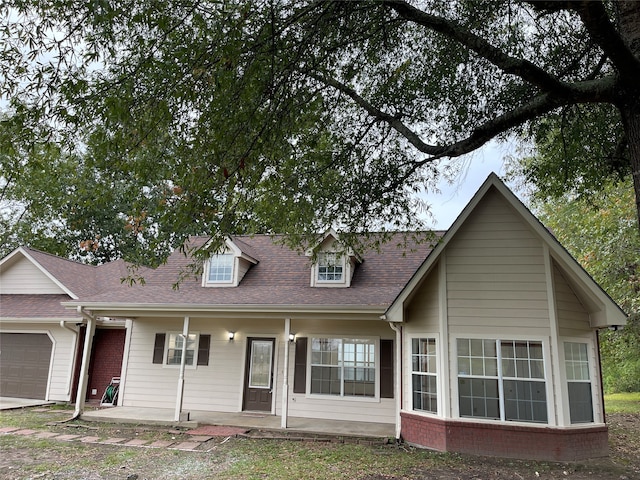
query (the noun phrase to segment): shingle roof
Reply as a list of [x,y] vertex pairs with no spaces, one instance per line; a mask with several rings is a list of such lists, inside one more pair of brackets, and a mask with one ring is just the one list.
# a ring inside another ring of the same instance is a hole
[[58,319],[75,318],[79,317],[75,311],[67,309],[62,306],[61,302],[69,301],[70,297],[64,294],[54,295],[56,294],[0,294],[0,317],[4,320],[12,318],[19,319],[60,318]]
[[[400,248],[399,243],[404,243],[404,234],[398,234],[375,251],[359,252],[365,261],[356,267],[350,288],[323,288],[310,286],[311,265],[310,258],[279,243],[282,237],[269,235],[241,236],[233,237],[232,241],[260,262],[251,267],[237,287],[202,287],[201,275],[191,274],[183,278],[178,287],[174,288],[178,279],[193,260],[176,250],[169,258],[165,264],[144,273],[145,285],[131,285],[120,283],[120,277],[109,280],[112,287],[101,292],[81,296],[78,303],[111,303],[138,305],[178,304],[205,305],[263,305],[267,306],[306,305],[342,306],[347,305],[387,307],[394,299],[432,250],[431,242],[417,242],[410,240]],[[207,238],[194,238],[191,245],[203,244]],[[421,238],[432,238],[426,232]]]

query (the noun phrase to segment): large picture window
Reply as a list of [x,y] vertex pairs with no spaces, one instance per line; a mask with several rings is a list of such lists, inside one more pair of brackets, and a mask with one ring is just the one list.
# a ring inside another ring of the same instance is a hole
[[375,341],[368,339],[338,338],[312,338],[311,345],[310,386],[310,393],[315,394],[362,397],[375,397],[376,393],[375,348]]
[[412,387],[413,409],[420,410],[433,413],[437,413],[437,371],[436,340],[433,338],[414,338],[412,341],[412,351],[411,355],[412,369]]
[[457,339],[458,370],[458,387],[460,416],[526,422],[547,423],[546,386],[542,342],[536,341],[524,341],[484,339]]
[[564,342],[565,360],[565,368],[568,385],[568,392],[570,412],[570,419],[571,423],[588,423],[593,422],[593,414],[592,393],[589,369],[588,354],[587,344],[582,343]]

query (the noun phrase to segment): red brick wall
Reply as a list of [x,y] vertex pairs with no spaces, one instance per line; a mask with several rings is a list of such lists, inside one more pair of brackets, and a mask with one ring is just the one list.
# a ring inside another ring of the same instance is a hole
[[[90,363],[87,393],[86,399],[100,401],[105,390],[113,377],[119,377],[121,373],[125,339],[125,329],[101,329],[97,328],[95,332]],[[92,394],[94,388],[96,393]]]
[[506,424],[494,424],[440,419],[401,412],[401,436],[407,443],[436,450],[492,456],[553,461],[573,461],[608,455],[608,428],[604,426],[589,426],[565,428],[534,427]]

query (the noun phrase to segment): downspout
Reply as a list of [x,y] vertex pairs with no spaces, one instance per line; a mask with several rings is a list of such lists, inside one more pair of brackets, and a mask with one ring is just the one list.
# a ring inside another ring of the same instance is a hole
[[[70,362],[70,369],[69,373],[67,377],[67,386],[66,390],[67,396],[71,394],[74,369],[75,367],[75,361],[77,354],[75,350],[77,347],[78,343],[77,339],[78,335],[78,331],[68,326],[64,320],[61,320],[60,323],[61,328],[65,329],[73,333],[73,343],[74,347],[73,356],[74,361]],[[73,323],[76,324],[75,320]]]
[[[402,407],[403,394],[402,383],[402,326],[397,326],[394,322],[388,321],[389,326],[396,334],[396,350],[395,373],[394,384],[396,403],[396,432],[395,434],[396,442],[399,442],[401,438],[401,419],[400,414]],[[382,315],[382,319],[387,320],[386,315]]]
[[178,383],[174,420],[179,423],[181,415],[183,400],[184,382],[184,378],[186,363],[186,356],[190,317],[185,315],[183,326],[183,343],[182,347],[181,360]]
[[88,383],[88,375],[91,352],[96,323],[96,318],[85,310],[82,306],[78,306],[77,311],[83,318],[87,320],[87,327],[85,335],[81,366],[79,378],[79,383],[76,398],[75,410],[72,419],[76,419],[83,413],[84,409],[86,394]]
[[281,420],[281,429],[287,429],[288,413],[288,389],[289,367],[289,355],[290,343],[289,338],[291,331],[290,324],[291,326],[291,318],[285,318],[284,339],[284,352],[283,381],[283,388]]

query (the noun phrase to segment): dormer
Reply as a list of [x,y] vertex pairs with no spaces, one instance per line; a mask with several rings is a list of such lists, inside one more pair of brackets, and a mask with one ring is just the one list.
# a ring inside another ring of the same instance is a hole
[[219,252],[212,254],[206,262],[203,269],[202,287],[234,287],[238,286],[245,275],[252,265],[258,264],[258,260],[241,249],[239,242],[234,242],[229,238],[227,238],[223,247]]
[[351,282],[356,265],[363,260],[350,248],[344,248],[340,241],[336,232],[330,229],[316,247],[307,251],[306,255],[314,259],[311,270],[311,287],[345,288],[351,286]]

